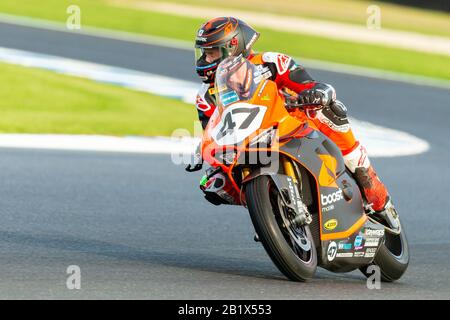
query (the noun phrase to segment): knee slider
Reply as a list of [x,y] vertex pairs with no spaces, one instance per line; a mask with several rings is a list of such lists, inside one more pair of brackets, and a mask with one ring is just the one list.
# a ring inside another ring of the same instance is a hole
[[325,106],[322,110],[323,115],[331,121],[336,125],[348,124],[347,109],[341,101],[337,100],[336,101],[332,103],[328,106]]
[[347,109],[343,103],[341,101],[337,100],[335,102],[330,105],[330,108],[333,113],[338,117],[342,119],[347,118]]
[[341,101],[337,100],[328,106],[325,106],[321,111],[319,119],[321,122],[326,124],[335,131],[344,132],[348,131],[350,127],[349,128],[349,123],[347,115],[347,109]]

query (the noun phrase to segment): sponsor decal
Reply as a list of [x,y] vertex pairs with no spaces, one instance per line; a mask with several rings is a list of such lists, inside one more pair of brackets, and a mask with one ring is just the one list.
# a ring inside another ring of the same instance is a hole
[[362,249],[363,248],[362,244],[363,238],[361,235],[357,235],[359,236],[356,236],[354,243],[355,249],[356,250]]
[[347,242],[342,241],[340,242],[339,243],[338,248],[341,250],[350,250],[352,249],[352,245],[351,243],[347,243]]
[[369,258],[371,258],[375,256],[377,249],[375,248],[370,248],[366,249],[366,251],[364,257]]
[[379,243],[379,238],[367,238],[365,242],[364,247],[378,247]]
[[343,193],[341,189],[339,189],[339,190],[333,193],[326,195],[321,194],[321,201],[322,205],[327,206],[325,205],[330,205],[334,203],[343,199]]
[[327,250],[327,258],[329,262],[333,261],[335,259],[337,252],[337,245],[334,241],[330,243]]
[[360,252],[355,252],[354,255],[355,258],[359,258],[364,257],[365,253],[364,251],[358,251]]
[[289,184],[289,188],[291,200],[294,199],[296,199],[295,192],[295,188],[294,188],[292,179],[288,177],[287,180]]
[[330,231],[335,229],[337,227],[338,223],[339,222],[335,219],[331,219],[326,222],[325,221],[324,227],[326,230],[330,230]]
[[262,65],[256,65],[255,68],[256,68],[256,72],[261,73],[259,74],[270,73],[270,75],[272,75],[270,71],[270,68],[266,66]]
[[337,253],[336,257],[339,258],[349,258],[353,257],[353,253],[351,252],[347,253]]
[[232,91],[233,92],[228,92],[222,95],[221,98],[223,105],[226,106],[237,101],[239,101],[239,98],[236,92]]
[[209,94],[211,95],[215,95],[216,91],[214,87],[209,89],[208,90]]
[[203,37],[198,37],[197,36],[196,41],[206,42],[207,40],[207,38]]
[[198,33],[198,36],[201,37],[203,35],[204,31],[203,29],[200,29]]
[[260,75],[256,75],[258,76],[255,76],[253,80],[255,84],[259,84],[262,80],[262,76]]
[[255,73],[254,78],[254,82],[255,84],[259,84],[262,81],[268,79],[272,76],[272,74],[269,68],[262,65],[258,65],[257,67],[257,71]]
[[371,236],[383,237],[384,236],[385,230],[383,229],[376,229],[378,230],[372,229],[365,229],[365,235],[370,237]]
[[257,39],[258,38],[258,34],[256,33],[255,33],[249,42],[246,47],[246,50],[249,50],[253,45]]
[[334,205],[330,205],[326,207],[323,207],[322,209],[322,213],[325,213],[331,211],[335,209],[335,206]]
[[290,178],[287,178],[289,184],[289,188],[291,195],[291,200],[295,202],[298,212],[305,212],[305,208],[302,205],[302,203],[300,195],[298,191],[297,187],[295,187],[292,178],[288,177]]

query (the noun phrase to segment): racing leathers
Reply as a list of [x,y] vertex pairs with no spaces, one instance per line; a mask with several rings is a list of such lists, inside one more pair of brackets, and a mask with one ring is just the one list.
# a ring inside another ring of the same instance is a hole
[[[295,95],[300,103],[318,103],[323,106],[320,110],[308,115],[299,110],[290,111],[291,115],[301,119],[307,120],[336,144],[342,152],[346,166],[353,174],[363,194],[374,211],[382,211],[389,198],[387,190],[371,165],[366,150],[354,136],[347,115],[347,109],[341,101],[337,100],[334,88],[327,84],[315,81],[302,66],[298,65],[291,57],[283,54],[270,52],[256,54],[252,53],[246,58],[256,65],[262,65],[264,78],[274,81],[280,90],[286,90]],[[240,204],[240,195],[234,190],[224,174],[218,172],[209,179],[202,179],[200,186],[209,201],[217,205],[222,203],[235,204]],[[197,95],[196,102],[199,119],[204,129],[215,109],[215,91],[214,84],[204,83]]]

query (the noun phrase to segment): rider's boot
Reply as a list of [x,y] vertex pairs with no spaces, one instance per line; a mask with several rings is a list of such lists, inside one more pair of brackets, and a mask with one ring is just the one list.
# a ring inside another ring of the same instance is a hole
[[381,182],[369,160],[366,149],[362,145],[358,144],[358,146],[352,151],[344,156],[344,160],[347,167],[352,173],[361,191],[364,195],[368,203],[375,212],[380,212],[384,210],[389,201],[389,194],[385,185]]
[[225,204],[229,204],[234,205],[240,204],[240,196],[233,187],[231,183],[227,178],[225,174],[219,172],[215,174],[208,179],[209,172],[211,172],[212,168],[210,168],[203,177],[200,182],[200,189],[204,192],[206,200],[215,205]]

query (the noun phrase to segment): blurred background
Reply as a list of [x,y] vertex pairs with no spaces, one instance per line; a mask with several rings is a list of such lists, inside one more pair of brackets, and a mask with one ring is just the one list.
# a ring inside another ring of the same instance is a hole
[[[327,70],[335,68],[318,62],[337,63],[344,71],[353,70],[353,66],[400,73],[404,76],[422,76],[440,80],[448,85],[450,78],[450,62],[449,53],[450,22],[447,1],[416,1],[431,7],[440,6],[441,11],[398,5],[386,1],[376,3],[356,0],[284,1],[206,1],[90,0],[62,0],[28,1],[2,0],[0,4],[1,20],[1,47],[112,66],[198,83],[194,69],[194,56],[190,51],[196,31],[205,19],[221,15],[237,15],[259,30],[263,34],[255,46],[255,50],[282,52],[296,57],[300,64]],[[175,128],[185,127],[192,131],[192,123],[196,118],[195,109],[180,102],[161,98],[169,94],[162,90],[150,90],[152,94],[140,94],[126,89],[108,86],[32,68],[24,68],[24,64],[31,63],[21,61],[22,67],[2,62],[0,131],[5,132],[46,133],[89,133],[124,135],[170,135]],[[44,67],[53,71],[68,72],[67,66],[55,67],[55,60],[49,59]],[[0,61],[14,58],[18,59],[16,52],[9,57],[3,57]],[[88,37],[99,32],[104,34],[98,38]],[[113,42],[119,38],[133,42]],[[117,72],[101,80],[117,76]],[[172,117],[174,109],[180,117]],[[90,78],[84,71],[81,78]],[[174,87],[172,95],[179,95]],[[155,121],[158,117],[166,121]]]
[[[2,221],[0,229],[0,298],[311,298],[280,275],[259,245],[253,242],[253,228],[243,208],[214,207],[203,200],[198,187],[199,174],[186,175],[181,166],[174,165],[168,153],[189,149],[193,142],[167,138],[178,128],[193,135],[198,114],[194,106],[196,91],[201,83],[195,73],[193,48],[196,31],[209,18],[231,15],[246,21],[261,33],[254,50],[281,52],[292,56],[318,80],[332,84],[354,120],[356,133],[367,146],[380,175],[391,191],[408,231],[413,254],[410,270],[398,285],[387,285],[377,292],[367,290],[361,274],[335,275],[322,271],[308,287],[316,297],[352,298],[359,297],[450,298],[448,277],[450,242],[448,233],[450,198],[446,193],[446,184],[450,179],[449,163],[450,73],[450,9],[448,1],[282,0],[213,1],[87,0],[0,0],[0,209]],[[66,266],[79,264],[83,274],[82,291],[66,289]]]

